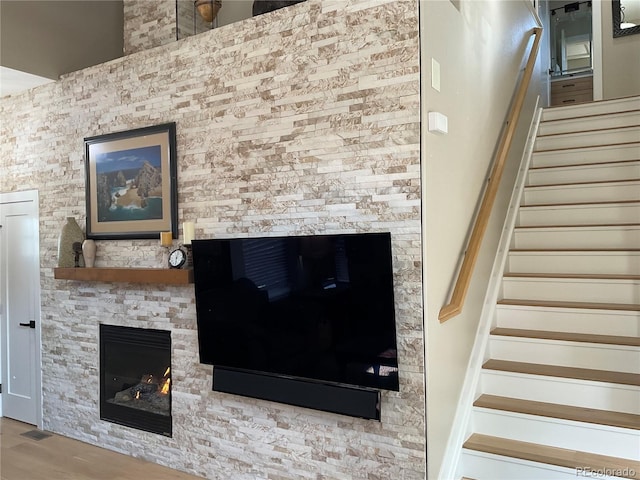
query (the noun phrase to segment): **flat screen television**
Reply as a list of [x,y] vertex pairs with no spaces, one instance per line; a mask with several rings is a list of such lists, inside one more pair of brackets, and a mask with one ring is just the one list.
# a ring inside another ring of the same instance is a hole
[[327,235],[193,240],[192,248],[200,362],[239,370],[380,389],[399,391],[391,240],[389,232]]

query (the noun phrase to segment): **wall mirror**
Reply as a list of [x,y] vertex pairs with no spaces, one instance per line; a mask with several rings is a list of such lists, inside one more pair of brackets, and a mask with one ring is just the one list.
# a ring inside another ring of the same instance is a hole
[[612,7],[613,37],[619,37],[634,34],[640,34],[640,0],[612,0]]

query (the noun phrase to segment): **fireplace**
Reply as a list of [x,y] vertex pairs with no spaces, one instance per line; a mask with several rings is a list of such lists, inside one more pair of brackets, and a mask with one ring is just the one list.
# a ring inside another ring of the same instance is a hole
[[172,433],[171,408],[171,336],[169,331],[126,327],[100,324],[100,418],[107,421],[171,437]]

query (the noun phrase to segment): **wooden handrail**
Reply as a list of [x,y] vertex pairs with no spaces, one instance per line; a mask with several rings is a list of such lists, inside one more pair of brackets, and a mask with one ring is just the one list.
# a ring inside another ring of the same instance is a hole
[[496,196],[507,158],[533,71],[539,47],[542,32],[542,28],[535,27],[530,34],[535,36],[524,72],[523,76],[520,82],[515,99],[510,109],[507,119],[507,128],[502,136],[491,173],[469,240],[462,264],[457,277],[450,302],[441,308],[438,317],[441,323],[461,313],[472,275]]

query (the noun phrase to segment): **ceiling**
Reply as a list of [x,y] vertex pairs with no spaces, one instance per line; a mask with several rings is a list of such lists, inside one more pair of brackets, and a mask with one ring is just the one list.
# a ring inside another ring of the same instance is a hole
[[0,0],[0,96],[16,93],[41,84],[57,80],[62,75],[123,56],[124,25],[123,20],[124,9],[122,0]]

